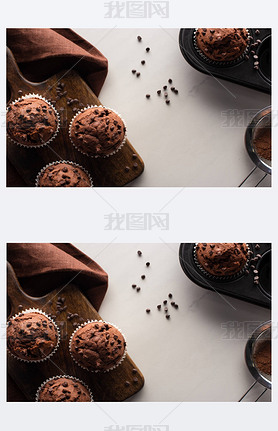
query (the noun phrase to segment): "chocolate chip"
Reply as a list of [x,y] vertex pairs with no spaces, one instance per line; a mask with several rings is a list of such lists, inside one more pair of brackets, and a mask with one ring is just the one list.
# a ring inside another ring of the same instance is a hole
[[125,169],[126,172],[129,172],[130,171],[130,167],[128,166],[126,166]]
[[145,60],[142,60],[141,63],[143,66],[145,64]]
[[138,164],[137,163],[133,163],[133,168],[135,168],[135,170],[138,166]]
[[170,319],[170,315],[168,314],[167,313],[165,317],[167,318],[165,319]]
[[139,287],[137,287],[136,290],[138,292],[142,289]]
[[137,252],[138,256],[141,256],[142,254],[142,253],[139,249]]
[[128,387],[130,386],[130,382],[129,381],[125,381],[125,386]]
[[141,275],[141,279],[144,280],[146,276],[145,275]]
[[170,299],[174,296],[170,293],[169,292],[168,296]]
[[133,153],[135,154],[132,154],[132,158],[135,159],[137,159],[137,154]]
[[137,374],[137,369],[133,368],[132,371],[133,374]]
[[135,68],[134,70],[133,68],[132,73],[135,74],[136,72]]
[[150,266],[150,262],[146,262],[146,266],[149,267]]
[[132,288],[136,288],[138,286],[136,284],[132,284]]
[[146,49],[146,52],[149,52],[150,50],[150,48],[148,46]]
[[166,307],[165,306],[164,310],[167,314],[168,311],[168,308]]
[[161,90],[157,90],[157,94],[160,95],[161,95]]
[[256,244],[255,247],[256,250],[259,250],[260,249],[260,245],[258,244]]
[[150,309],[146,309],[146,313],[150,313],[151,310]]
[[133,378],[133,381],[136,385],[138,383],[138,379],[137,378]]
[[146,98],[149,99],[150,98],[150,94],[146,94]]
[[159,305],[161,304],[157,305],[157,309],[160,310],[161,310],[161,305]]
[[174,306],[177,310],[179,308],[178,304],[175,304]]
[[163,303],[165,306],[167,304],[167,300],[164,300]]
[[167,98],[168,98],[168,94],[169,93],[165,92],[164,97]]
[[170,104],[170,100],[168,99],[166,99],[165,102],[167,105]]
[[172,84],[172,79],[170,77],[168,80],[169,85],[170,84]]
[[138,77],[140,77],[140,72],[137,72],[136,75]]
[[255,32],[256,35],[259,35],[260,34],[260,30],[258,29],[256,29]]
[[164,85],[163,88],[163,90],[167,90],[167,85]]
[[139,34],[137,37],[137,39],[140,43],[142,39],[142,38]]
[[174,92],[176,94],[178,94],[179,93],[177,89],[175,89]]

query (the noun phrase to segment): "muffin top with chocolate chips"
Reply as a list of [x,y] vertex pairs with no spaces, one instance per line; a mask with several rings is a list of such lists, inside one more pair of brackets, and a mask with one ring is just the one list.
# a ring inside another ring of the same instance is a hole
[[59,336],[58,337],[58,332],[55,326],[51,320],[43,314],[39,312],[30,312],[22,313],[16,317],[9,320],[7,330],[7,346],[10,352],[17,357],[29,361],[34,361],[44,359],[53,352],[57,345]]
[[91,181],[89,175],[80,167],[74,164],[64,162],[60,162],[46,167],[40,174],[38,178],[38,186],[41,187],[91,187]]
[[66,377],[62,376],[62,377],[53,378],[45,383],[40,389],[38,395],[38,401],[41,402],[91,402],[91,396],[87,388],[79,381],[73,378]]
[[110,324],[100,321],[98,322],[90,322],[78,329],[74,334],[71,341],[70,350],[73,357],[80,365],[92,371],[105,371],[110,369],[117,365],[121,360],[125,352],[125,348],[126,344],[123,336],[119,330]]
[[198,243],[196,247],[195,255],[202,268],[210,274],[216,276],[230,276],[236,274],[241,271],[247,262],[249,254],[248,246],[244,243]]
[[57,131],[58,121],[57,115],[52,106],[42,99],[34,97],[27,97],[9,105],[6,116],[7,132],[10,137],[17,143],[27,146],[34,147],[42,145],[49,141]]
[[125,126],[121,118],[114,112],[101,106],[96,107],[91,107],[79,113],[74,119],[70,128],[70,136],[73,143],[79,150],[89,156],[94,157],[99,156],[101,157],[110,155],[120,147],[124,139],[126,130]]
[[198,28],[196,32],[196,44],[201,51],[208,59],[221,62],[226,61],[233,61],[240,57],[246,49],[248,44],[248,31],[244,28]]

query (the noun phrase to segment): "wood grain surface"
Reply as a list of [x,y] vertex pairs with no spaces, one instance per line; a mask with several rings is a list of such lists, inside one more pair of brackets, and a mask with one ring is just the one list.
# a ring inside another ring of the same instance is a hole
[[[68,347],[71,334],[75,330],[74,323],[82,323],[81,317],[84,321],[96,319],[101,319],[101,317],[77,287],[70,283],[62,289],[56,289],[44,297],[36,298],[31,297],[24,293],[20,286],[15,274],[9,262],[7,265],[7,292],[10,309],[10,317],[23,310],[29,308],[38,308],[48,314],[56,315],[55,321],[60,329],[61,335],[61,339],[59,347],[55,354],[47,360],[41,363],[27,363],[19,361],[8,354],[7,357],[7,368],[9,374],[29,401],[35,401],[36,392],[41,383],[53,376],[66,374],[77,377],[85,382],[92,391],[95,401],[123,401],[135,394],[144,386],[144,378],[141,372],[129,356],[128,354],[121,364],[115,369],[106,373],[94,373],[84,370],[75,363],[70,356]],[[57,311],[57,298],[64,298],[65,310],[58,314]],[[68,313],[76,313],[80,316],[70,320],[67,319]],[[117,326],[116,322],[109,322],[114,324]]]
[[[39,94],[49,100],[56,101],[55,106],[60,115],[61,124],[59,132],[54,140],[48,145],[41,148],[25,148],[14,144],[7,136],[7,157],[28,186],[35,186],[35,180],[39,171],[49,163],[59,160],[68,160],[80,164],[89,172],[93,180],[94,186],[106,186],[110,187],[126,185],[141,175],[144,169],[144,162],[128,140],[119,152],[107,158],[92,158],[84,155],[74,148],[69,139],[68,127],[72,118],[76,113],[73,108],[81,109],[80,104],[86,105],[101,105],[100,101],[79,75],[74,70],[62,71],[43,82],[35,83],[26,80],[21,74],[11,52],[7,47],[7,79],[10,92],[10,98],[9,102],[17,99],[23,95],[31,93]],[[57,94],[57,85],[62,83],[67,94],[60,98]],[[78,102],[67,104],[68,99],[78,99]],[[109,108],[117,110],[111,101]]]

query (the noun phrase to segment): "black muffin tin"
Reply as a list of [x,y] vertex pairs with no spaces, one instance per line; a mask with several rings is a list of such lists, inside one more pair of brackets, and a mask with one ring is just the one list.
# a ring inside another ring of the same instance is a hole
[[[232,278],[225,281],[205,275],[196,264],[194,260],[194,243],[184,243],[180,245],[179,254],[179,258],[181,266],[186,275],[195,283],[200,286],[209,290],[215,291],[221,294],[227,295],[268,308],[271,308],[271,243],[258,243],[259,249],[255,246],[258,244],[248,243],[250,249],[253,254],[250,259],[258,254],[262,256],[257,262],[248,262],[247,269],[249,273],[240,274],[238,277]],[[254,284],[254,276],[259,275],[259,284]],[[254,269],[259,271],[259,274],[253,274]],[[255,268],[250,268],[251,265],[255,265]]]
[[[267,93],[271,92],[271,28],[259,28],[259,35],[255,34],[256,29],[248,28],[249,34],[254,39],[250,41],[250,45],[258,39],[262,42],[255,48],[249,46],[246,53],[250,59],[243,58],[238,61],[220,65],[214,63],[206,60],[200,55],[194,45],[194,35],[195,29],[181,29],[179,35],[179,44],[182,54],[188,63],[200,72],[237,83],[238,84],[253,88]],[[252,55],[258,55],[259,67],[258,69],[253,68],[255,60]],[[250,53],[251,49],[255,51],[255,54]]]

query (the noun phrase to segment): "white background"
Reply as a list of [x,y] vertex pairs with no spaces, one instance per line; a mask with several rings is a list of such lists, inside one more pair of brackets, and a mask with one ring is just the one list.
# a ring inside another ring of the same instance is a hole
[[[76,193],[72,190],[43,190],[5,189],[5,156],[2,148],[0,179],[2,209],[1,238],[1,280],[2,298],[6,297],[5,260],[5,242],[13,241],[22,242],[30,241],[39,242],[59,241],[84,242],[159,242],[161,237],[166,242],[219,241],[273,242],[274,249],[273,260],[277,261],[277,175],[273,175],[273,189],[189,189],[163,189],[87,190]],[[277,430],[277,392],[274,388],[272,403],[154,403],[106,403],[87,405],[50,404],[6,403],[5,330],[6,303],[4,299],[1,303],[1,326],[0,371],[2,384],[0,391],[2,424],[8,429],[32,430],[40,427],[42,431],[63,426],[68,430],[85,429],[102,430],[110,425],[145,424],[153,425],[160,422],[169,425],[169,431],[182,431],[187,428],[197,430],[232,431],[245,428],[260,431],[265,428]],[[219,1],[189,3],[179,0],[171,1],[170,20],[155,19],[149,20],[105,20],[103,2],[60,2],[49,0],[47,4],[39,4],[33,0],[27,3],[16,1],[2,5],[1,22],[1,59],[5,58],[5,27],[25,26],[86,28],[95,27],[166,27],[171,28],[204,26],[219,27],[274,27],[273,43],[277,45],[277,9],[274,2],[269,1],[248,3],[236,0],[230,6]],[[170,228],[168,232],[151,231],[119,232],[104,231],[104,215],[112,211],[111,204],[121,213],[136,211],[146,212],[157,211],[166,203],[170,218]],[[5,108],[5,62],[2,61],[0,78],[2,126],[4,126]],[[273,110],[277,110],[277,91],[274,85],[273,100]],[[274,292],[273,320],[277,321],[277,306]],[[5,143],[5,127],[1,127],[1,141]],[[277,341],[274,339],[274,356],[277,357]],[[277,58],[273,55],[273,68],[277,69]],[[277,386],[277,374],[274,370],[274,387]],[[276,282],[276,274],[273,275],[273,287]],[[274,129],[274,142],[277,137]]]
[[[124,29],[115,28],[111,29],[73,29],[99,49],[108,59],[108,74],[99,98],[103,104],[118,111],[126,121],[128,137],[145,162],[145,172],[131,185],[141,186],[238,186],[250,172],[254,166],[245,149],[244,134],[248,122],[231,127],[225,127],[225,115],[230,115],[230,125],[235,114],[224,114],[229,110],[238,110],[241,119],[247,111],[252,111],[251,119],[254,113],[270,104],[270,96],[264,93],[206,75],[196,70],[184,60],[179,47],[179,29]],[[255,186],[265,173],[258,169],[244,186]],[[166,105],[162,89],[166,84],[170,106]],[[268,176],[259,186],[269,186],[272,177]],[[179,96],[172,93],[170,86],[175,86],[179,91]],[[138,78],[130,72],[134,68],[142,74]],[[142,36],[142,42],[137,42],[137,34]],[[159,88],[163,94],[159,98],[156,93]],[[145,50],[148,45],[151,49],[148,54]],[[147,100],[145,95],[149,93],[152,97]],[[141,60],[146,60],[145,65],[141,65]],[[172,84],[167,83],[169,78],[173,80]]]

